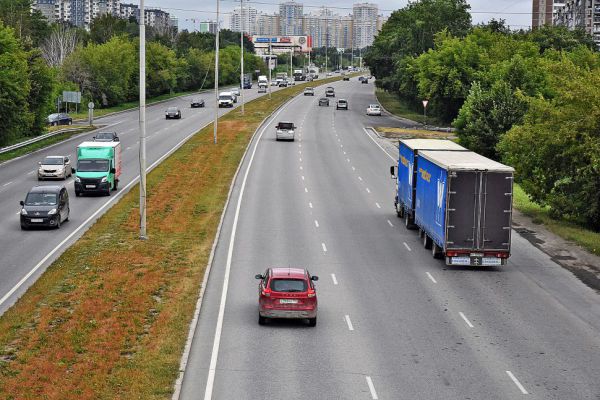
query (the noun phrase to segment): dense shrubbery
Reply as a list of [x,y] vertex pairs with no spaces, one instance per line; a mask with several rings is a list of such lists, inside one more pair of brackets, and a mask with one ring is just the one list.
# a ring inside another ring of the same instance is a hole
[[[108,107],[138,99],[139,57],[138,24],[133,20],[127,21],[107,15],[94,20],[89,33],[84,30],[61,25],[49,25],[39,12],[31,12],[31,0],[0,0],[0,115],[4,116],[0,130],[0,146],[23,137],[38,135],[43,132],[47,115],[56,109],[56,100],[63,90],[83,91],[83,105],[92,100],[99,107]],[[160,31],[149,28],[147,32],[147,93],[149,97],[175,92],[211,88],[213,84],[215,35],[184,31],[178,34],[171,29]],[[221,32],[220,51],[220,85],[236,84],[240,78],[239,34],[227,30]],[[262,60],[254,55],[252,43],[245,37],[245,69],[252,72],[266,69]]]
[[595,229],[600,230],[600,81],[600,57],[591,38],[583,32],[557,27],[547,27],[527,32],[513,32],[501,21],[493,21],[487,25],[469,27],[468,8],[462,0],[425,0],[396,11],[384,26],[365,60],[376,77],[379,86],[395,94],[405,103],[418,109],[422,99],[430,99],[429,112],[442,120],[454,123],[462,144],[486,156],[503,160],[516,168],[518,180],[533,200],[543,205],[549,205],[555,214],[567,216]]

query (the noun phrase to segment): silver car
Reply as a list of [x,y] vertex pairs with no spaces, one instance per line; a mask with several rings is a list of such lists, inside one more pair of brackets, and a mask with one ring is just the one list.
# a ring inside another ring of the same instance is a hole
[[294,123],[290,122],[279,122],[276,126],[276,141],[283,140],[288,140],[295,141],[295,127]]
[[71,165],[69,157],[65,156],[48,156],[43,159],[39,164],[38,173],[38,180],[49,179],[62,179],[64,180],[73,175],[72,174]]

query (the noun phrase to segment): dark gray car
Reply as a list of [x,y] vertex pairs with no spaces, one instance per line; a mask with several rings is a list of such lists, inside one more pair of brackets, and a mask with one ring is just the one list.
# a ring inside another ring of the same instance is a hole
[[32,227],[50,227],[59,228],[62,222],[68,221],[70,212],[69,202],[69,198],[67,190],[64,185],[50,185],[46,186],[34,186],[28,193],[24,201],[20,202],[22,208],[20,214],[20,222],[22,230],[26,230]]
[[47,121],[48,125],[54,126],[61,125],[72,125],[72,119],[68,114],[62,113],[52,113],[54,114],[50,114],[47,118]]
[[97,142],[116,142],[120,141],[119,137],[117,136],[116,132],[100,132],[94,136],[93,140]]
[[166,111],[165,115],[166,119],[181,119],[182,117],[181,111],[176,107],[169,107]]

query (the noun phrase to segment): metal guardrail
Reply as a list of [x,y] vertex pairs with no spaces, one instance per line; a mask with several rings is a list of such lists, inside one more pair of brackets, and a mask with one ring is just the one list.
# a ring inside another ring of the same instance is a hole
[[63,129],[52,132],[42,135],[36,137],[7,147],[0,148],[0,154],[15,150],[29,145],[43,140],[57,135],[70,132],[79,130],[88,126],[87,126],[82,126],[75,128],[71,128]]

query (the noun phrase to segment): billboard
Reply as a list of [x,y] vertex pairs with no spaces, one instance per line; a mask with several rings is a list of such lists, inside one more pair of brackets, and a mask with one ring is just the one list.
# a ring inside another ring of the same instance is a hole
[[275,54],[282,51],[281,50],[289,51],[290,48],[293,48],[295,52],[308,52],[312,50],[312,38],[309,36],[274,36],[256,35],[252,37],[252,42],[259,53],[265,54],[265,51],[271,48]]

